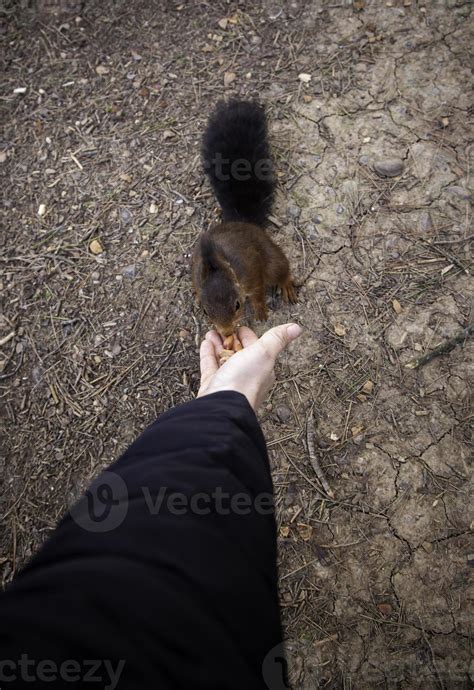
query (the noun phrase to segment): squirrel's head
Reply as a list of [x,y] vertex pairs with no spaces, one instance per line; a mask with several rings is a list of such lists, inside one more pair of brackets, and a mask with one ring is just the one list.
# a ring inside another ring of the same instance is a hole
[[243,313],[245,298],[241,287],[238,282],[236,275],[230,264],[217,248],[215,244],[206,232],[202,234],[200,241],[202,268],[200,299],[202,308],[219,333],[225,338],[234,332]]

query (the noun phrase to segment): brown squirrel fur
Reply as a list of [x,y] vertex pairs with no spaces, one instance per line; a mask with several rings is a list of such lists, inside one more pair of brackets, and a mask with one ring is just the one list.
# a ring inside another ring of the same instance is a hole
[[[221,335],[225,337],[233,333],[243,314],[245,301],[248,297],[257,320],[267,320],[266,291],[268,287],[280,287],[284,300],[294,303],[297,299],[288,261],[283,251],[270,237],[263,227],[271,207],[275,186],[268,145],[265,113],[257,103],[243,101],[231,101],[219,104],[210,119],[204,136],[203,147],[204,164],[223,213],[223,222],[202,233],[194,251],[192,270],[193,285],[198,302]],[[241,169],[232,168],[233,163],[239,165],[246,164],[247,176],[241,174]],[[217,164],[222,161],[230,167],[230,176]],[[260,166],[261,162],[267,164],[266,173]]]
[[229,222],[212,226],[209,231],[203,234],[196,247],[193,260],[193,283],[197,298],[207,315],[224,338],[234,332],[236,325],[242,317],[246,298],[250,300],[256,319],[264,321],[268,318],[266,303],[266,291],[268,287],[280,287],[284,301],[296,302],[296,294],[290,274],[289,263],[284,253],[263,228],[253,224],[240,222]]

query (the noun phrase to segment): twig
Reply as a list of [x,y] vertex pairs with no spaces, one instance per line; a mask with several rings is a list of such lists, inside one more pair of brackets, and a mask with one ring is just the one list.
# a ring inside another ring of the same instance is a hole
[[313,412],[310,413],[307,424],[307,443],[310,460],[313,468],[325,492],[330,498],[334,499],[334,494],[329,485],[326,479],[318,459],[315,448],[315,424]]
[[474,322],[459,332],[458,334],[442,343],[435,348],[430,352],[417,359],[412,361],[405,365],[405,368],[414,369],[424,365],[436,357],[449,352],[458,344],[463,342],[470,336],[474,334]]

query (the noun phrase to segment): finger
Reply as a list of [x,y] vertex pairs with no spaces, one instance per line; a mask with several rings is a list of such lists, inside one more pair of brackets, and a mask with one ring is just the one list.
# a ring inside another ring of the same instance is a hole
[[286,347],[302,333],[302,328],[297,324],[293,323],[291,324],[284,324],[273,328],[264,333],[259,340],[260,343],[271,357],[275,360],[285,347]]
[[219,354],[223,347],[223,342],[221,336],[214,330],[212,330],[207,332],[205,336],[205,340],[213,345],[216,355]]
[[248,347],[254,343],[258,340],[258,336],[249,328],[245,326],[238,328],[238,336],[240,341],[244,348]]
[[206,381],[215,374],[219,367],[213,342],[206,339],[201,343],[200,352],[200,362],[201,384]]

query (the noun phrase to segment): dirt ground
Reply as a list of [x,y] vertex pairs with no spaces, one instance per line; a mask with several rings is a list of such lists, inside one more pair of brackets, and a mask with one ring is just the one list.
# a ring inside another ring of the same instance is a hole
[[[6,584],[44,539],[79,493],[158,413],[195,395],[198,379],[197,346],[208,325],[193,303],[189,268],[191,247],[218,210],[200,168],[199,142],[207,115],[220,97],[233,94],[258,98],[267,106],[280,185],[270,230],[287,252],[301,286],[298,305],[287,307],[276,301],[268,325],[297,319],[306,333],[281,360],[275,387],[261,417],[271,456],[278,508],[281,596],[293,688],[468,688],[474,677],[470,639],[469,581],[474,563],[470,429],[473,370],[472,338],[415,370],[405,366],[472,323],[472,146],[469,52],[473,40],[468,1],[239,1],[4,1],[1,33],[6,49],[2,105],[5,129],[0,156],[5,213],[2,235],[1,397],[5,458],[1,460],[2,580]],[[323,491],[307,451],[307,424],[314,412],[317,456],[334,498]]]

